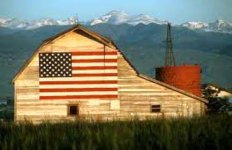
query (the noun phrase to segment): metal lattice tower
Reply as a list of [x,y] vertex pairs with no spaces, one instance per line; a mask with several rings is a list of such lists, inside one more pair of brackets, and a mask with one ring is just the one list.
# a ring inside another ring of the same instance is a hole
[[167,28],[167,34],[166,43],[166,47],[165,62],[165,66],[175,66],[176,64],[173,52],[172,38],[171,35],[171,25],[172,24],[168,23]]

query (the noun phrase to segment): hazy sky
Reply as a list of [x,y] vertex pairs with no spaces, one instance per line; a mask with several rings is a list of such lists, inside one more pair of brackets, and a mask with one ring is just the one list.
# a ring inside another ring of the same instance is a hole
[[78,15],[80,21],[86,21],[93,18],[100,16],[112,10],[121,10],[132,15],[141,14],[146,14],[162,19],[170,21],[176,23],[182,23],[188,21],[198,21],[211,22],[218,18],[226,20],[232,22],[232,0],[0,0],[0,17],[14,17],[22,19],[30,20],[49,17],[50,18],[59,19],[63,19],[74,16],[74,15]]

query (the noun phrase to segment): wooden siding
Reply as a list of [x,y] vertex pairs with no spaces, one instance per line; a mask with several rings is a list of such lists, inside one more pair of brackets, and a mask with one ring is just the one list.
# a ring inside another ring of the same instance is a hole
[[[118,57],[117,61],[118,69],[118,98],[113,100],[107,99],[81,99],[75,100],[71,99],[63,100],[39,100],[39,66],[38,53],[32,59],[32,60],[15,81],[15,121],[28,120],[35,122],[43,120],[72,120],[76,118],[68,116],[68,105],[74,104],[79,106],[79,110],[80,118],[100,120],[120,118],[120,119],[124,119],[135,116],[147,117],[162,116],[191,116],[195,114],[199,115],[204,113],[205,104],[198,100],[162,86],[146,80],[138,76],[135,71],[124,58],[120,52],[118,52]],[[74,32],[71,32],[59,38],[42,46],[39,50],[39,52],[73,52],[73,50],[94,52],[103,50],[104,49],[109,52],[116,50],[103,45],[98,42],[81,35]],[[161,105],[161,113],[151,113],[150,108],[152,104],[157,104]]]
[[[136,73],[129,65],[120,54],[118,59],[119,71],[119,92],[121,105],[120,109],[120,113],[125,115],[125,116],[129,115],[148,116],[154,116],[158,115],[167,116],[189,116],[203,114],[205,109],[200,105],[204,105],[204,103],[185,95],[167,88],[163,86],[150,82],[136,75]],[[150,108],[152,104],[157,104],[161,105],[161,113],[151,113]]]

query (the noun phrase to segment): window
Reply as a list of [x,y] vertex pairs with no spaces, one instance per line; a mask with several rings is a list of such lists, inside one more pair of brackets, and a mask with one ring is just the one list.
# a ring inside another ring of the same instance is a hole
[[72,105],[68,106],[68,115],[71,116],[78,116],[79,114],[79,109],[78,105]]
[[161,112],[161,106],[159,105],[151,105],[151,111],[152,113]]

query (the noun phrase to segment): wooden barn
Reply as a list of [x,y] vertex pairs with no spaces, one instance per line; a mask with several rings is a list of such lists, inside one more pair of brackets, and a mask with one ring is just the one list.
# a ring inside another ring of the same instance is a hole
[[163,117],[176,116],[188,116],[204,114],[207,101],[200,97],[194,95],[138,73],[117,47],[114,42],[80,25],[76,26],[44,41],[28,60],[16,75],[13,80],[14,85],[15,113],[15,121],[30,120],[34,122],[39,122],[43,120],[51,120],[53,121],[83,119],[104,120],[121,119],[125,119],[133,117],[145,118],[161,116]]

